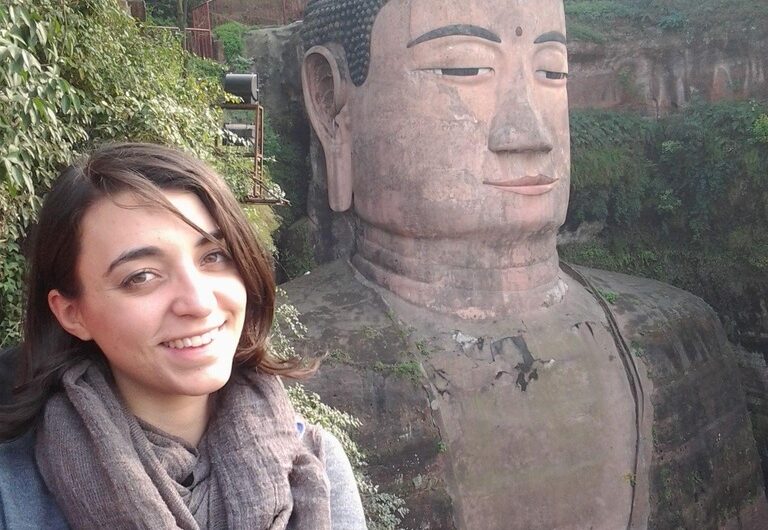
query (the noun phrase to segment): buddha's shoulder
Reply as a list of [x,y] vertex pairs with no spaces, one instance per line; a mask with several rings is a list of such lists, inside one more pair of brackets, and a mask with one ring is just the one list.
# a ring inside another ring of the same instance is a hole
[[689,292],[655,280],[614,272],[577,266],[573,268],[588,280],[608,302],[612,312],[626,320],[633,319],[637,325],[644,324],[651,326],[655,323],[664,323],[674,320],[693,318],[718,321],[716,313],[703,299]]
[[629,345],[639,353],[646,352],[645,360],[654,364],[671,364],[670,368],[680,369],[692,362],[698,364],[705,360],[720,359],[732,360],[732,348],[728,341],[723,327],[715,311],[701,298],[683,290],[658,281],[624,274],[583,267],[573,267],[596,288],[608,303],[608,307]]
[[302,314],[320,313],[327,316],[340,315],[347,319],[360,312],[386,313],[387,309],[379,294],[363,279],[358,275],[346,260],[337,260],[318,267],[306,274],[279,286],[285,293],[286,300],[299,309]]

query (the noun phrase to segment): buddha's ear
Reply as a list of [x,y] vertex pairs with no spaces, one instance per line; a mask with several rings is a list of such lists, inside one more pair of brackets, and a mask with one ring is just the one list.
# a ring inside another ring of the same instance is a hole
[[346,102],[349,82],[343,50],[333,50],[324,46],[314,46],[306,52],[302,65],[302,81],[304,101],[311,124],[319,139],[325,153],[328,184],[328,198],[331,209],[339,212],[348,210],[352,203],[352,146]]

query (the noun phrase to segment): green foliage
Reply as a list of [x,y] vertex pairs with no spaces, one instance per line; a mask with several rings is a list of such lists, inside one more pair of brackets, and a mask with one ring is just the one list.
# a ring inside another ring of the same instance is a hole
[[221,42],[226,61],[230,63],[238,57],[242,57],[244,50],[243,36],[245,32],[246,27],[238,22],[230,21],[214,28],[213,33],[217,39]]
[[618,18],[629,18],[638,16],[640,12],[638,8],[632,5],[618,1],[606,0],[586,0],[577,2],[565,2],[566,15],[584,21],[610,22]]
[[755,141],[764,144],[768,144],[768,114],[761,114],[755,121],[753,125],[752,132],[753,137]]
[[355,471],[355,476],[361,495],[369,529],[374,530],[394,530],[398,528],[403,518],[407,513],[404,501],[395,495],[380,492],[377,486],[373,485],[370,480],[364,472],[366,465],[365,457],[350,436],[350,432],[359,428],[361,422],[349,415],[322,403],[318,395],[308,391],[298,384],[288,386],[288,393],[297,412],[312,424],[319,425],[330,432],[339,439]]
[[677,11],[672,11],[660,17],[657,26],[663,30],[668,30],[675,31],[683,29],[687,24],[688,20],[685,15]]
[[186,73],[191,78],[204,80],[207,82],[221,84],[227,70],[223,65],[217,62],[192,55],[186,56]]
[[239,55],[228,61],[227,62],[230,72],[235,73],[251,73],[253,66],[253,60]]
[[622,226],[627,226],[637,221],[644,206],[648,191],[652,184],[652,165],[647,159],[645,142],[653,136],[653,123],[641,117],[629,114],[591,111],[575,111],[571,113],[572,157],[572,196],[569,206],[568,223],[572,225],[587,221],[607,222]]
[[414,360],[409,360],[393,363],[385,363],[378,361],[373,365],[374,370],[386,375],[391,374],[395,376],[410,380],[417,383],[422,377],[422,371],[420,363]]
[[143,29],[112,0],[10,0],[0,6],[0,250],[4,271],[0,299],[0,338],[5,343],[17,341],[22,263],[18,244],[35,218],[41,199],[58,170],[79,154],[102,142],[128,140],[164,143],[185,149],[214,164],[230,182],[242,182],[244,168],[233,156],[220,159],[213,148],[219,135],[220,114],[215,104],[225,98],[219,82],[221,71],[214,63],[192,58],[182,49],[176,35],[165,31]]
[[651,30],[682,33],[686,41],[694,38],[725,37],[737,32],[763,34],[768,21],[768,3],[751,0],[565,0],[565,7],[568,24],[569,39],[600,43],[611,35],[624,40],[628,34],[647,34]]
[[177,0],[146,0],[147,19],[147,23],[151,25],[164,26],[177,26],[177,21],[176,11],[177,9]]
[[248,28],[238,22],[231,21],[213,28],[213,35],[221,42],[228,71],[234,73],[251,73],[253,70],[253,60],[242,56],[245,50],[244,43],[244,36],[245,32]]
[[9,240],[0,250],[0,298],[3,302],[2,327],[0,331],[0,344],[5,345],[18,343],[21,338],[21,329],[23,282],[25,266],[24,260],[17,243]]
[[597,291],[600,296],[608,303],[612,305],[618,300],[619,295],[615,292],[598,288]]
[[572,114],[573,188],[567,223],[572,227],[586,221],[597,221],[605,225],[600,242],[568,245],[561,248],[561,256],[567,261],[659,279],[698,294],[719,310],[727,320],[738,323],[745,313],[740,297],[747,288],[768,291],[768,156],[766,105],[750,102],[707,104],[698,101],[679,114],[655,121],[631,115],[577,111]]
[[308,234],[309,227],[295,222],[306,215],[307,194],[308,190],[307,183],[309,172],[307,156],[307,146],[301,144],[301,139],[290,132],[296,129],[292,123],[282,123],[276,124],[265,116],[264,127],[264,140],[265,166],[272,180],[282,188],[287,191],[286,195],[290,203],[279,210],[283,223],[277,236],[280,247],[280,253],[278,257],[281,272],[289,279],[304,273],[314,266],[314,254]]
[[592,27],[588,24],[583,23],[577,20],[568,23],[568,38],[572,40],[596,43],[597,44],[602,44],[607,40],[607,36],[602,32]]
[[265,116],[264,123],[264,145],[265,165],[270,174],[270,178],[282,188],[288,190],[292,190],[291,202],[297,208],[302,209],[301,213],[296,212],[295,218],[303,213],[303,206],[306,202],[306,180],[307,170],[305,157],[301,155],[303,149],[296,144],[295,140],[277,132],[271,120]]

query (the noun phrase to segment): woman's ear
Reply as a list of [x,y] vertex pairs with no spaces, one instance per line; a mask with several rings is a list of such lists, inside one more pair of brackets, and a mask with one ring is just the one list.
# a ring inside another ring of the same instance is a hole
[[63,329],[72,335],[84,341],[90,340],[93,338],[83,323],[77,300],[69,298],[62,294],[58,290],[54,289],[48,293],[48,303],[49,307]]
[[319,139],[325,153],[328,184],[329,203],[332,210],[341,212],[350,209],[352,202],[352,145],[346,104],[348,84],[344,54],[340,49],[336,52],[325,46],[314,46],[306,52],[302,65],[302,83],[305,106],[311,123]]

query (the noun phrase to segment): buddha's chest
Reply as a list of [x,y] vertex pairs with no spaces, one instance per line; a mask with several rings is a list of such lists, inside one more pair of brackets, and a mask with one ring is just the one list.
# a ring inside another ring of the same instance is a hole
[[631,507],[636,435],[634,403],[624,366],[609,332],[602,322],[584,321],[563,326],[556,322],[521,322],[507,329],[488,327],[467,332],[458,330],[433,334],[428,339],[430,349],[424,366],[432,388],[432,400],[452,469],[451,485],[462,528],[499,528],[498,521],[515,521],[506,528],[625,528]]

